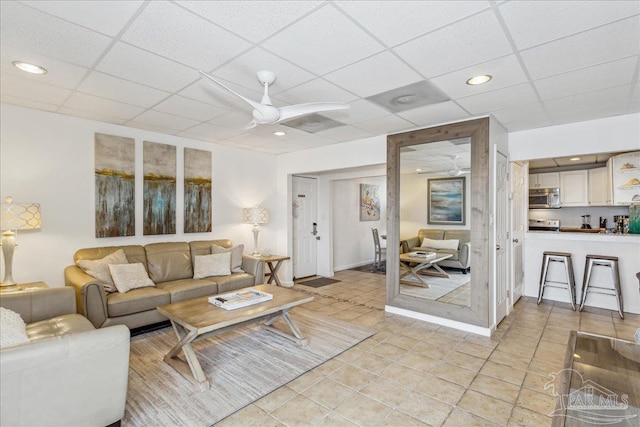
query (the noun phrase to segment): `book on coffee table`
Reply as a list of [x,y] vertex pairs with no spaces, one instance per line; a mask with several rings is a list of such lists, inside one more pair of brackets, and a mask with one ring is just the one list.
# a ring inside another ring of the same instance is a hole
[[213,304],[224,309],[229,310],[240,308],[266,301],[273,299],[273,295],[271,294],[253,289],[245,290],[212,296],[208,298],[209,303]]

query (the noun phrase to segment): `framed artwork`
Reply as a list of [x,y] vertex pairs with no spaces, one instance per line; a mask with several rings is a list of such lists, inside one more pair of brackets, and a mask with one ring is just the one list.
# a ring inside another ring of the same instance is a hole
[[380,209],[379,186],[370,184],[360,184],[360,221],[380,221]]
[[428,224],[453,225],[465,225],[465,177],[456,177],[454,178],[437,178],[428,180]]
[[212,228],[212,157],[211,152],[207,151],[189,148],[184,148],[184,233],[211,232]]
[[129,138],[97,133],[94,136],[95,193],[95,234],[97,238],[110,237],[135,236],[135,142],[133,138]]
[[147,141],[143,141],[143,170],[144,174],[143,187],[143,235],[149,235],[176,234],[176,147],[174,146]]

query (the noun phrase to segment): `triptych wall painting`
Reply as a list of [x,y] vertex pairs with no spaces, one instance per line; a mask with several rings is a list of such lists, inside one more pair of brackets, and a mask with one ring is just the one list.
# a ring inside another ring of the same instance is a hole
[[[95,133],[95,213],[96,237],[135,236],[135,139],[129,138]],[[143,235],[176,234],[177,176],[177,150],[175,146],[147,141],[143,141],[143,158],[142,162],[143,178]],[[184,233],[211,232],[212,202],[212,160],[210,151],[184,148]]]

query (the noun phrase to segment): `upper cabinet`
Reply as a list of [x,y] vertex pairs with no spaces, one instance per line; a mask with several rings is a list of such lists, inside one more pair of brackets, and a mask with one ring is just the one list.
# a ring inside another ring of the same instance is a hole
[[560,188],[560,173],[556,172],[550,172],[552,173],[547,173],[529,174],[529,189],[550,188]]
[[588,206],[588,170],[576,170],[574,171],[568,171],[560,172],[560,186],[561,206],[563,207],[578,206]]
[[588,170],[588,184],[589,206],[607,206],[613,204],[612,197],[611,163],[609,160],[607,167],[592,169]]
[[613,183],[613,199],[615,205],[629,205],[633,202],[640,202],[640,152],[632,152],[611,157],[613,161],[612,167]]

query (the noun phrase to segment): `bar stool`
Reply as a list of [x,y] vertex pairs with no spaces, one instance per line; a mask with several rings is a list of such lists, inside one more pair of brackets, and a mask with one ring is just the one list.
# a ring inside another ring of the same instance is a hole
[[[543,296],[545,287],[553,287],[557,288],[568,289],[570,298],[571,305],[574,311],[576,310],[575,301],[576,303],[575,292],[575,280],[571,257],[570,253],[548,251],[544,251],[543,254],[543,258],[541,270],[541,274],[537,304],[541,303]],[[567,281],[563,282],[547,280],[548,267],[550,262],[558,262],[563,263]],[[561,286],[549,285],[548,283],[552,283],[558,285],[565,285]]]
[[[618,264],[618,257],[597,255],[587,255],[586,258],[582,295],[579,311],[582,311],[587,297],[587,293],[597,293],[615,296],[617,301],[619,315],[622,319],[624,318],[623,309],[623,305]],[[596,286],[591,284],[591,274],[594,266],[601,266],[611,268],[612,279],[613,283],[611,287]]]

